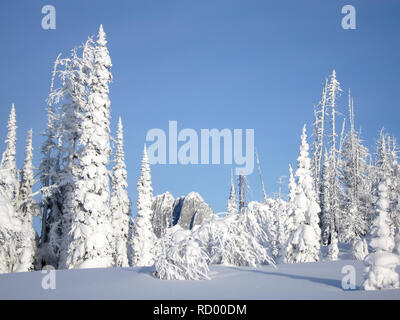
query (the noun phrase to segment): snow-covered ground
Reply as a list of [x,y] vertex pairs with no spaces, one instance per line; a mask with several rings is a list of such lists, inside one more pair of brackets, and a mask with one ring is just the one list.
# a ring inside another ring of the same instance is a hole
[[[313,263],[291,264],[281,264],[275,269],[271,266],[256,268],[211,266],[211,280],[197,281],[169,281],[156,279],[151,274],[151,268],[131,268],[64,270],[56,271],[56,289],[43,290],[42,285],[42,280],[46,275],[39,271],[33,272],[4,274],[0,275],[0,299],[162,299],[294,299],[400,299],[400,289],[379,291],[364,291],[359,289],[363,279],[363,263],[355,260],[327,261]],[[342,289],[342,267],[346,265],[353,265],[356,270],[356,279],[357,289],[348,291]]]

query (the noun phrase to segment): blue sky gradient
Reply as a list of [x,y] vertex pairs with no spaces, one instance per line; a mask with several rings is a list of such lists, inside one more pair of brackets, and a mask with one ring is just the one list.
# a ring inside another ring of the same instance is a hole
[[[112,72],[115,79],[111,85],[112,130],[115,134],[118,116],[123,117],[126,157],[129,179],[129,193],[134,205],[142,151],[147,131],[153,128],[168,129],[168,120],[178,120],[178,129],[193,128],[199,133],[202,128],[255,129],[255,145],[259,152],[267,192],[270,196],[277,192],[279,176],[288,176],[288,163],[295,166],[303,123],[310,126],[313,121],[313,107],[319,100],[324,80],[334,67],[345,93],[339,101],[339,111],[347,114],[347,89],[351,88],[355,102],[356,127],[361,127],[367,147],[373,148],[380,128],[384,126],[390,134],[400,137],[398,98],[397,94],[400,84],[400,2],[392,0],[314,1],[217,0],[189,1],[185,0],[81,1],[34,1],[8,0],[1,3],[0,24],[0,140],[4,141],[6,134],[6,124],[12,101],[16,106],[18,130],[18,165],[22,168],[26,135],[31,127],[34,132],[34,163],[38,167],[40,143],[44,140],[40,135],[46,124],[45,100],[48,94],[52,64],[58,53],[68,56],[70,50],[98,32],[99,24],[103,24],[113,65]],[[152,170],[154,194],[169,191],[176,197],[195,191],[200,193],[216,212],[225,210],[229,190],[231,165],[153,165]],[[41,7],[47,4],[55,5],[57,15],[57,30],[42,30],[41,25]],[[357,11],[357,30],[343,30],[341,26],[341,8],[346,4],[354,5]],[[259,180],[256,169],[248,178],[251,189],[248,200],[262,200]]]

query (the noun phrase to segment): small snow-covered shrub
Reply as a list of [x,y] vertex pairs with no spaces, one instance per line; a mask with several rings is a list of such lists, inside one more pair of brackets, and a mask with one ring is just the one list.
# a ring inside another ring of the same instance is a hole
[[210,261],[209,257],[205,250],[200,246],[199,241],[192,236],[190,231],[184,230],[177,226],[171,229],[157,242],[158,252],[154,265],[155,269],[154,275],[158,278],[164,280],[207,280],[209,279],[208,275],[209,269],[208,265]]
[[386,289],[399,288],[399,276],[395,270],[396,266],[400,264],[400,260],[398,256],[392,253],[383,252],[369,254],[365,259],[366,268],[365,272],[366,272],[365,282],[363,284],[364,290],[377,290]]
[[371,227],[369,245],[371,249],[372,253],[366,256],[364,262],[366,266],[365,273],[365,279],[363,286],[365,290],[376,290],[398,288],[399,286],[399,276],[395,270],[396,266],[400,264],[400,259],[398,255],[391,253],[395,245],[389,226],[389,217],[387,211],[389,207],[388,194],[388,188],[389,182],[387,178],[382,174],[380,182],[378,186],[378,192],[377,211]]
[[328,260],[329,260],[333,261],[338,260],[338,256],[339,252],[338,245],[337,233],[335,232],[333,232],[331,242],[328,247]]
[[367,243],[365,239],[360,239],[353,242],[353,248],[352,246],[353,256],[358,260],[364,260],[365,258],[368,254],[368,247]]
[[303,224],[290,236],[286,250],[285,259],[285,263],[293,263],[314,262],[319,260],[319,251],[320,245],[318,240],[318,236],[315,234],[315,230],[309,225]]

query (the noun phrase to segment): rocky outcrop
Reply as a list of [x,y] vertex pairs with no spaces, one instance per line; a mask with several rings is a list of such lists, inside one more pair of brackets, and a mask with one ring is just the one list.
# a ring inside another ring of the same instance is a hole
[[200,225],[213,214],[212,210],[199,194],[195,192],[190,192],[186,197],[179,199],[179,205],[181,205],[180,213],[179,218],[177,223],[184,229],[192,229],[196,225]]
[[160,195],[155,196],[152,206],[153,216],[152,222],[155,235],[160,238],[163,233],[165,229],[170,227],[173,225],[172,214],[174,207],[175,199],[171,193],[167,192]]
[[157,237],[161,237],[165,229],[178,224],[184,229],[188,230],[193,228],[196,225],[200,225],[212,215],[213,211],[198,193],[192,192],[185,196],[174,199],[171,193],[167,192],[156,196],[152,205],[153,215],[153,223],[154,231]]

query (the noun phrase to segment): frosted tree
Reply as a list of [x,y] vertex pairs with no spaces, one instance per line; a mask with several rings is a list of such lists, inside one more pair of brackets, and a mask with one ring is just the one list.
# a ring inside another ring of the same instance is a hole
[[[279,214],[277,218],[278,226],[278,235],[279,257],[279,261],[285,262],[286,247],[289,235],[296,230],[298,226],[295,220],[296,217],[294,212],[295,208],[295,201],[297,185],[296,182],[291,165],[289,165],[289,180],[288,187],[289,191],[288,196],[288,202],[283,205],[282,203],[278,208],[277,214]],[[280,212],[283,208],[284,212]]]
[[238,195],[239,209],[239,213],[243,211],[242,210],[246,205],[246,193],[249,189],[248,182],[246,176],[242,174],[239,174],[237,179],[238,183]]
[[259,237],[260,243],[264,244],[267,249],[269,254],[275,259],[278,255],[279,251],[278,238],[278,221],[284,219],[285,215],[286,203],[281,199],[271,199],[266,203],[261,203],[254,201],[249,202],[247,208],[247,212],[251,212],[252,216],[254,216],[256,220],[255,222],[259,225],[267,238],[267,242],[263,237]]
[[233,174],[231,170],[231,183],[230,194],[227,207],[227,213],[232,214],[237,213],[238,211],[236,200],[236,196],[235,187],[233,179]]
[[69,246],[69,254],[67,260],[67,266],[73,267],[81,264],[87,260],[99,267],[108,267],[113,265],[113,233],[111,221],[109,181],[109,175],[107,167],[111,151],[109,121],[110,116],[109,83],[113,79],[110,72],[111,62],[107,48],[106,36],[100,24],[97,42],[95,46],[89,42],[83,53],[83,66],[89,91],[86,104],[82,106],[82,117],[80,125],[81,131],[78,142],[78,178],[75,184],[75,197],[77,204],[74,221],[71,231],[73,239]]
[[329,192],[325,192],[324,197],[329,197],[329,213],[325,207],[323,215],[329,214],[329,223],[330,227],[328,229],[322,220],[324,229],[325,236],[329,238],[329,242],[332,236],[332,232],[337,230],[337,220],[340,216],[340,207],[339,188],[340,188],[338,179],[339,177],[339,162],[338,151],[336,145],[336,139],[337,135],[336,130],[337,99],[341,91],[340,84],[336,77],[336,72],[334,69],[330,77],[328,87],[327,86],[328,96],[327,103],[330,108],[331,122],[330,120],[331,128],[331,146],[328,153],[329,159],[329,172],[325,172],[325,177],[322,179],[329,179],[322,182],[328,185],[323,188],[329,187]]
[[324,87],[322,92],[321,99],[317,106],[314,110],[314,132],[315,138],[313,148],[314,149],[312,162],[314,181],[315,179],[315,189],[318,194],[320,190],[321,177],[323,161],[323,156],[325,133],[325,125],[328,99],[327,95],[328,91],[328,79],[326,79]]
[[154,245],[156,238],[152,224],[152,217],[153,213],[151,209],[153,200],[153,190],[151,184],[151,175],[149,161],[147,153],[146,144],[144,147],[141,169],[141,174],[137,184],[138,197],[137,204],[137,215],[134,222],[130,243],[132,250],[131,265],[136,266],[151,266],[154,262]]
[[3,185],[0,185],[0,207],[1,211],[0,220],[0,273],[7,273],[17,271],[19,263],[17,252],[17,243],[22,240],[22,222],[16,213],[13,205]]
[[266,192],[263,177],[260,162],[258,152],[256,151],[255,153],[258,170],[261,186],[262,191],[263,195],[263,202],[265,205],[268,201],[267,193]]
[[337,233],[334,231],[331,236],[331,240],[329,245],[328,248],[328,260],[332,260],[333,261],[338,260],[339,249],[338,248],[338,242]]
[[168,232],[166,232],[162,238],[157,240],[158,252],[156,256],[154,266],[155,270],[154,275],[158,278],[164,280],[208,280],[209,267],[210,259],[206,251],[203,249],[198,240],[190,235],[183,234],[179,229],[174,227]]
[[34,183],[34,176],[32,160],[33,159],[32,134],[32,130],[29,130],[25,151],[25,159],[21,177],[20,188],[18,196],[18,214],[21,218],[23,235],[19,244],[18,242],[17,252],[19,260],[18,263],[18,271],[28,271],[33,270],[34,266],[37,249],[37,236],[35,231],[33,228],[33,217],[39,214],[37,205],[32,196],[32,190]]
[[[59,71],[62,87],[57,91],[58,95],[63,103],[60,108],[60,150],[59,159],[62,166],[57,176],[57,184],[61,197],[61,205],[59,219],[52,213],[52,222],[48,221],[53,231],[49,231],[54,237],[50,240],[57,248],[57,229],[60,229],[59,250],[58,259],[57,263],[59,268],[69,268],[73,264],[67,260],[73,252],[69,247],[73,238],[71,231],[77,209],[77,204],[75,194],[76,187],[75,182],[77,181],[79,168],[76,161],[77,157],[76,149],[81,133],[81,129],[80,125],[81,117],[80,113],[83,107],[87,102],[87,95],[85,83],[87,75],[84,71],[85,65],[82,60],[78,55],[78,50],[74,49],[71,54],[71,58],[63,60],[64,70]],[[92,40],[90,38],[85,45],[85,50],[89,51]]]
[[336,112],[337,104],[337,99],[341,91],[340,84],[337,79],[336,76],[336,72],[334,69],[332,73],[330,76],[330,78],[327,90],[328,92],[328,103],[330,107],[331,113],[331,119],[332,139],[331,144],[333,149],[336,150],[336,116],[337,110]]
[[331,182],[330,174],[331,176],[330,163],[331,161],[327,152],[325,149],[324,163],[322,171],[322,178],[320,195],[321,217],[322,241],[323,244],[326,245],[328,244],[330,240],[331,229],[331,225],[332,217],[331,219],[330,200],[331,200],[330,193],[330,180]]
[[349,92],[350,131],[346,137],[344,142],[344,146],[342,154],[342,180],[344,187],[344,210],[345,214],[341,217],[340,230],[340,239],[344,242],[352,242],[361,239],[368,232],[368,216],[370,213],[372,205],[371,190],[371,182],[368,175],[368,166],[367,161],[368,155],[368,149],[362,145],[359,135],[354,128],[354,104]]
[[288,211],[288,203],[281,199],[276,199],[271,207],[272,213],[274,216],[274,226],[270,226],[266,232],[272,231],[272,235],[274,239],[274,242],[270,242],[272,246],[272,251],[274,259],[276,260],[280,259],[280,255],[283,249],[286,245],[287,239],[288,237],[286,227],[286,223],[288,216],[287,217]]
[[17,127],[16,122],[16,116],[15,107],[13,103],[12,105],[7,126],[8,130],[6,142],[6,148],[2,156],[1,163],[0,178],[0,182],[12,203],[16,208],[16,202],[18,195],[19,186],[18,177],[18,172],[16,162],[16,140],[17,142],[16,131]]
[[71,268],[76,267],[108,267],[113,265],[113,241],[112,218],[110,208],[109,173],[107,168],[111,151],[109,121],[110,114],[109,85],[113,77],[110,72],[111,61],[106,44],[106,36],[101,25],[96,43],[89,38],[83,49],[82,58],[78,60],[79,67],[76,73],[80,84],[87,90],[79,98],[86,103],[79,103],[78,125],[77,136],[72,137],[77,151],[72,153],[76,159],[75,172],[71,171],[74,178],[73,191],[73,199],[70,194],[68,213],[71,219],[71,226],[68,236],[68,248],[66,254],[63,258],[63,267]]
[[288,186],[289,190],[289,194],[288,197],[289,203],[293,203],[295,199],[297,186],[291,165],[289,165],[289,182]]
[[128,195],[127,189],[128,185],[127,180],[127,174],[124,154],[123,145],[123,127],[121,118],[119,118],[117,135],[115,156],[112,179],[111,210],[113,218],[113,226],[115,234],[115,262],[116,266],[125,267],[129,266],[127,248],[130,217],[130,206],[131,204]]
[[395,137],[388,137],[388,144],[390,145],[388,157],[391,170],[391,180],[392,182],[390,186],[390,200],[391,204],[390,209],[391,231],[395,237],[400,237],[400,166],[398,160],[398,149]]
[[[399,233],[400,224],[399,209],[400,182],[399,177],[397,150],[395,139],[386,134],[382,128],[377,145],[377,159],[376,164],[377,170],[384,172],[384,175],[390,179],[390,184],[388,184],[388,196],[389,206],[387,211],[389,218],[389,225],[392,236],[394,236]],[[373,188],[376,194],[377,183]]]
[[60,58],[61,54],[59,54],[54,62],[50,86],[50,91],[47,103],[47,126],[42,134],[45,138],[40,150],[42,155],[41,161],[39,167],[39,173],[41,185],[42,201],[42,223],[40,245],[38,249],[38,258],[39,268],[47,264],[57,267],[58,262],[61,237],[61,198],[58,187],[58,175],[60,172],[60,123],[59,115],[54,108],[54,104],[58,103],[62,94],[62,90],[55,90],[54,86],[57,73],[57,68],[62,62]]
[[245,266],[255,267],[262,264],[269,264],[274,265],[275,263],[271,256],[271,251],[269,247],[269,238],[260,225],[256,215],[249,207],[245,207],[240,214],[232,215],[225,217],[225,227],[221,228],[213,229],[212,239],[213,239],[211,254],[211,258],[213,263],[226,265]]
[[297,165],[296,176],[298,180],[297,185],[296,194],[294,202],[294,208],[291,214],[290,218],[293,222],[292,232],[289,237],[284,256],[284,261],[288,263],[319,261],[320,239],[319,216],[320,208],[317,202],[317,196],[314,187],[311,170],[311,162],[308,151],[309,147],[307,142],[306,127],[305,125],[302,132],[300,150],[300,154],[297,160]]
[[395,288],[399,288],[399,276],[394,269],[400,264],[400,258],[396,254],[392,253],[395,244],[389,226],[389,219],[387,211],[389,207],[388,188],[390,180],[381,169],[380,181],[377,188],[378,194],[378,200],[376,204],[376,214],[371,226],[369,246],[372,252],[365,258],[364,262],[367,267],[366,270],[365,280],[363,286],[365,290],[371,290]]
[[364,260],[365,258],[368,254],[368,246],[365,238],[363,238],[352,242],[353,243],[352,250],[354,258],[358,260]]

